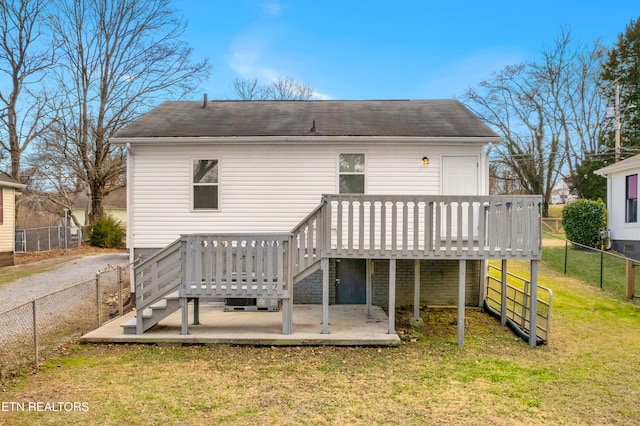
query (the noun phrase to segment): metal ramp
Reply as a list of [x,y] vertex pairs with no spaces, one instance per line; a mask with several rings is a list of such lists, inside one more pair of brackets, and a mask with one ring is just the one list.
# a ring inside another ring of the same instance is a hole
[[[513,332],[527,342],[531,333],[530,326],[530,280],[504,271],[496,266],[489,265],[486,294],[483,308],[491,315],[500,320],[502,324],[510,328]],[[536,328],[535,333],[537,346],[549,343],[550,320],[553,295],[551,289],[538,285]]]

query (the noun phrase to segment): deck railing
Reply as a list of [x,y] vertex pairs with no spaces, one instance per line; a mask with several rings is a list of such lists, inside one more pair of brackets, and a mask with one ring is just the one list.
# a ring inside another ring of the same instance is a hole
[[288,259],[288,249],[290,234],[270,235],[255,234],[251,235],[225,234],[182,236],[183,283],[181,289],[181,297],[190,297],[261,298],[289,298]]
[[291,239],[291,248],[293,255],[292,261],[294,266],[293,271],[294,277],[309,270],[309,268],[317,264],[320,259],[320,250],[324,245],[322,225],[323,223],[322,217],[324,202],[315,209],[293,229]]
[[541,259],[541,213],[542,199],[538,196],[402,196],[356,195],[325,195],[323,199],[322,209],[324,240],[321,257],[404,258],[442,258],[475,259],[482,258]]
[[[180,285],[181,279],[181,239],[177,239],[167,247],[150,257],[143,262],[134,267],[134,272],[136,291],[136,310],[140,312],[147,308],[154,303],[162,299],[169,292],[176,289]],[[142,321],[138,321],[139,327],[138,334],[142,334]]]

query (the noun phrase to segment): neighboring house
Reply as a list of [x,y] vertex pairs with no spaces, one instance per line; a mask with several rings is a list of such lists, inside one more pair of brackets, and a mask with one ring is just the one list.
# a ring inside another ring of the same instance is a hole
[[[531,259],[534,266],[541,255],[539,197],[488,197],[488,148],[502,139],[458,101],[208,101],[203,102],[166,102],[139,118],[112,138],[111,143],[128,146],[127,244],[132,257],[144,260],[136,269],[136,296],[138,313],[172,292],[178,290],[183,310],[183,334],[186,330],[186,304],[190,297],[219,296],[231,298],[251,293],[256,299],[279,297],[283,302],[283,333],[291,333],[291,310],[294,303],[323,303],[323,332],[328,332],[328,304],[377,304],[394,311],[395,306],[452,305],[464,313],[464,306],[482,305],[486,259]],[[135,332],[141,333],[158,321],[137,322]],[[388,329],[393,332],[393,314]]]
[[0,266],[14,265],[15,235],[15,222],[16,214],[15,210],[16,204],[16,194],[26,186],[19,183],[5,173],[0,172]]
[[613,249],[631,258],[640,260],[640,223],[638,219],[638,199],[639,195],[638,180],[640,173],[640,154],[595,171],[595,173],[607,178],[607,225],[610,230]]
[[[126,188],[118,188],[107,195],[103,200],[104,212],[120,222],[124,225],[126,225],[127,214],[126,195]],[[74,198],[74,208],[73,213],[81,226],[85,226],[88,222],[87,217],[90,207],[90,201],[86,192],[81,192]]]
[[552,189],[551,196],[551,204],[565,204],[571,201],[575,201],[577,198],[575,195],[571,194],[569,186],[564,179],[561,179],[556,182]]

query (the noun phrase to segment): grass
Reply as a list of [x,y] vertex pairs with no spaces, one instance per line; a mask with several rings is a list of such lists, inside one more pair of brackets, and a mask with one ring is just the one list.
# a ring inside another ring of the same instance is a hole
[[[567,275],[579,278],[593,286],[601,288],[609,292],[619,298],[625,298],[627,293],[626,284],[626,263],[623,259],[605,254],[601,257],[600,252],[570,248],[566,251],[564,246],[552,247],[545,246],[543,250],[543,260],[548,266],[557,271],[563,273],[565,266],[565,253],[566,255],[566,267]],[[634,268],[636,283],[640,283],[640,268]],[[601,278],[601,263],[602,265],[602,281]]]
[[[631,303],[604,297],[602,292],[578,280],[564,276],[542,265],[540,269],[540,283],[555,292],[550,345],[532,349],[492,318],[476,310],[468,310],[464,347],[456,346],[455,310],[424,310],[424,326],[409,329],[404,313],[398,315],[398,326],[404,330],[402,346],[395,348],[288,347],[77,345],[44,364],[36,375],[24,376],[2,384],[2,402],[87,402],[88,412],[36,412],[0,411],[0,424],[267,424],[640,424],[640,310]],[[527,277],[528,263],[509,261],[509,271]]]
[[[0,269],[0,286],[1,286],[19,279],[42,273],[47,272],[54,269],[56,265],[54,262],[45,264],[29,268],[22,268],[19,266],[10,266],[4,267]],[[62,261],[58,262],[62,264]]]

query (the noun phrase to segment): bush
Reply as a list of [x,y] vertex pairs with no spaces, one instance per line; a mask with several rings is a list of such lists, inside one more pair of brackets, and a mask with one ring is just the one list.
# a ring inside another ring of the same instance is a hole
[[603,203],[585,199],[580,199],[576,201],[566,204],[562,211],[562,223],[568,240],[590,247],[598,247],[600,243],[600,230],[606,226],[606,208]]
[[109,215],[105,215],[96,222],[92,227],[89,233],[89,245],[104,248],[120,248],[122,245],[122,241],[125,236],[125,231],[121,224],[122,223]]

